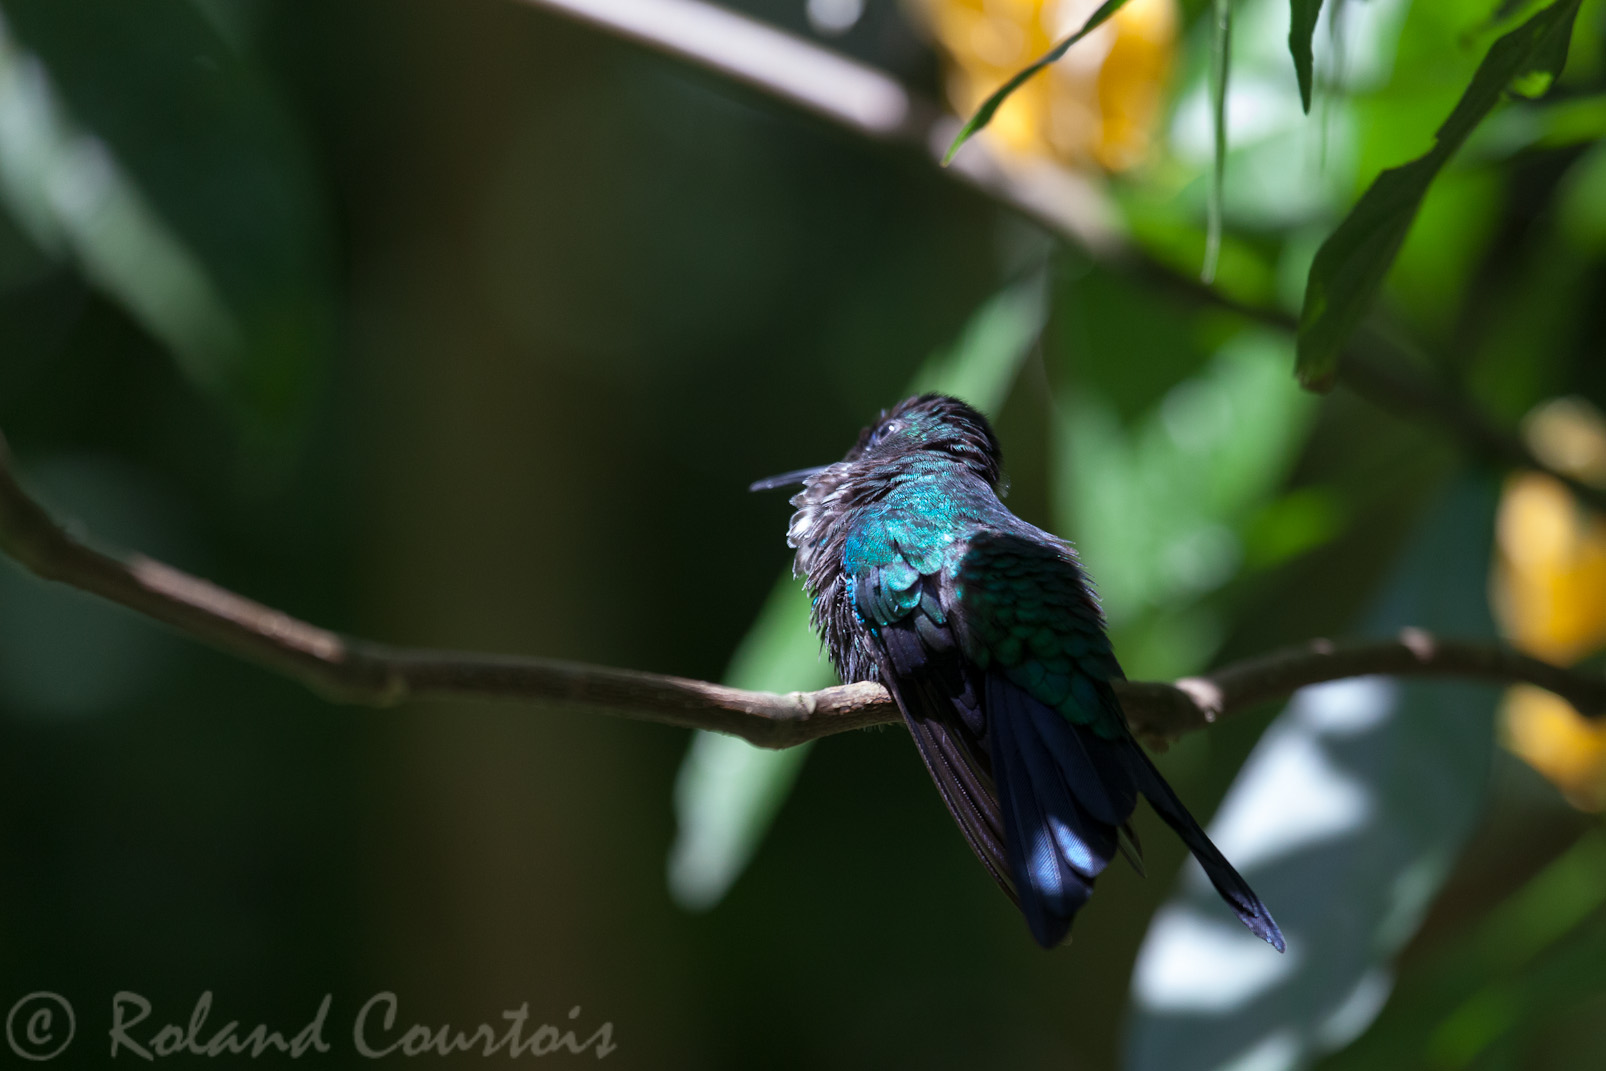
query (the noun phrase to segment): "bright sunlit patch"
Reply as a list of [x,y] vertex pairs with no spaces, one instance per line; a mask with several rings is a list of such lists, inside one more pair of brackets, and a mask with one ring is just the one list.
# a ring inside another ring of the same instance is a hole
[[[1281,78],[1235,73],[1229,85],[1227,101],[1227,128],[1229,145],[1240,147],[1277,135],[1304,122],[1304,115],[1297,95],[1291,95]],[[1173,143],[1179,154],[1196,163],[1206,163],[1212,158],[1214,136],[1210,118],[1211,103],[1206,93],[1191,93],[1178,108],[1173,124]]]
[[1319,733],[1335,736],[1355,735],[1376,728],[1391,714],[1397,698],[1398,685],[1387,677],[1363,677],[1340,680],[1304,689],[1296,695],[1292,707],[1299,722]]
[[1219,1015],[1229,1013],[1262,995],[1295,972],[1301,961],[1296,943],[1284,955],[1268,955],[1265,943],[1232,920],[1207,917],[1193,908],[1172,905],[1162,910],[1155,918],[1135,967],[1133,989],[1139,1003],[1154,1012],[1200,1012]]
[[1364,678],[1304,689],[1292,703],[1293,718],[1272,732],[1247,763],[1238,783],[1248,789],[1229,794],[1212,826],[1212,838],[1240,870],[1246,870],[1317,843],[1340,838],[1364,826],[1373,815],[1373,802],[1365,784],[1336,767],[1321,744],[1323,734],[1347,735],[1376,724],[1393,708],[1395,686],[1381,678]]

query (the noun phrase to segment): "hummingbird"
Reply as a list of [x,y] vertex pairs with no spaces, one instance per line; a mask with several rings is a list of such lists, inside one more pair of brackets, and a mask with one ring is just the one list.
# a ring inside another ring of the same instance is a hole
[[812,623],[843,682],[877,681],[888,689],[946,806],[976,856],[1020,910],[1035,941],[1045,949],[1061,945],[1099,876],[1119,851],[1142,873],[1141,848],[1131,822],[1140,794],[1187,845],[1224,901],[1250,930],[1282,953],[1285,939],[1263,903],[1210,840],[1133,737],[1111,682],[1125,678],[1107,637],[1101,605],[1071,543],[1019,519],[1002,503],[1001,449],[985,416],[956,397],[924,393],[883,411],[840,462],[757,481],[754,491],[801,484],[788,532],[795,568],[812,598]]

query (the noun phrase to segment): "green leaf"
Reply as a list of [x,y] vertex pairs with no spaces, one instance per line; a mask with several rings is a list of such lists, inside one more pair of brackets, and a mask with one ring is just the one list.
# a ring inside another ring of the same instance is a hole
[[247,57],[233,50],[191,4],[55,3],[51,0],[6,0],[0,20],[0,201],[42,252],[77,269],[89,283],[123,308],[163,345],[193,384],[227,404],[248,430],[276,436],[294,429],[304,416],[332,348],[334,313],[327,219],[320,184],[296,129],[268,83]]
[[[736,737],[697,731],[677,778],[674,800],[678,826],[667,864],[669,889],[676,902],[688,910],[705,910],[717,904],[744,870],[795,783],[811,744],[779,751],[757,748]],[[1036,275],[995,295],[976,312],[953,347],[932,355],[914,377],[909,393],[937,390],[962,397],[984,411],[995,413],[1002,406],[1025,358],[1035,348],[1047,317],[1046,279]],[[733,686],[768,691],[812,690],[836,682],[809,622],[809,600],[789,570],[781,576],[752,628],[739,646],[724,680]]]
[[968,139],[989,124],[1001,104],[1022,85],[1041,70],[1063,57],[1070,47],[1091,33],[1111,17],[1125,4],[1127,0],[1105,0],[1080,28],[1056,44],[1038,60],[1019,71],[1002,86],[988,97],[962,128],[947,151],[942,161],[943,166],[947,166]]
[[[1242,575],[1247,563],[1247,535],[1287,475],[1317,410],[1313,400],[1289,381],[1286,371],[1293,352],[1289,336],[1256,329],[1226,338],[1206,364],[1189,375],[1173,374],[1170,389],[1140,408],[1127,404],[1124,419],[1109,388],[1084,372],[1055,423],[1056,452],[1061,474],[1055,511],[1057,530],[1072,537],[1090,567],[1109,618],[1112,638],[1128,674],[1164,679],[1198,672],[1224,639],[1216,593]],[[1106,298],[1097,315],[1121,319],[1126,311]],[[1126,328],[1135,355],[1154,344]]]
[[[1409,941],[1479,818],[1494,758],[1498,688],[1466,682],[1422,682],[1370,677],[1328,683],[1300,691],[1261,737],[1210,824],[1210,836],[1268,904],[1289,940],[1287,956],[1271,954],[1231,918],[1192,862],[1181,886],[1153,921],[1133,973],[1134,1010],[1127,1038],[1127,1071],[1203,1071],[1230,1067],[1290,1071],[1348,1043],[1370,1024],[1391,992],[1393,956]],[[1411,624],[1467,638],[1493,636],[1486,592],[1497,489],[1487,480],[1462,479],[1429,515],[1376,600],[1363,631],[1388,636]]]
[[[668,859],[668,884],[673,899],[686,910],[704,910],[716,906],[746,866],[791,790],[812,744],[777,751],[756,747],[739,738],[700,730],[695,734],[677,777],[674,802],[679,828]],[[836,683],[835,674],[820,652],[819,641],[809,626],[809,600],[800,583],[787,572],[779,578],[761,612],[734,655],[724,680],[733,687],[769,691],[813,690]]]
[[[1160,401],[1127,428],[1107,400],[1091,390],[1082,390],[1062,411],[1056,427],[1063,467],[1056,521],[1095,566],[1094,578],[1117,628],[1138,615],[1211,592],[1235,576],[1243,555],[1240,538],[1286,477],[1315,413],[1313,401],[1288,381],[1289,342],[1284,334],[1249,330],[1227,339],[1203,369],[1173,385]],[[1131,667],[1128,671],[1146,676],[1159,672],[1159,667]]]
[[[1494,912],[1474,938],[1477,961],[1463,963],[1456,980],[1478,988],[1437,1025],[1424,1048],[1436,1067],[1466,1067],[1505,1034],[1514,1033],[1569,997],[1588,999],[1598,993],[1603,974],[1601,954],[1606,948],[1606,919],[1600,913],[1606,890],[1606,839],[1594,829]],[[1501,968],[1519,967],[1505,978]]]
[[1383,172],[1318,251],[1308,280],[1298,333],[1297,375],[1307,390],[1327,391],[1334,384],[1341,349],[1372,304],[1433,180],[1480,122],[1520,79],[1524,89],[1547,87],[1562,70],[1573,25],[1581,0],[1558,0],[1494,43],[1456,106],[1436,134],[1434,148],[1411,163]]
[[1223,227],[1223,207],[1227,145],[1227,117],[1226,112],[1231,50],[1231,0],[1212,0],[1212,22],[1210,86],[1213,145],[1211,183],[1207,204],[1207,224],[1206,247],[1200,281],[1208,284],[1214,280],[1218,263]]
[[1322,5],[1322,0],[1291,0],[1291,15],[1288,41],[1299,85],[1303,110],[1308,114],[1312,105],[1313,59],[1312,42]]

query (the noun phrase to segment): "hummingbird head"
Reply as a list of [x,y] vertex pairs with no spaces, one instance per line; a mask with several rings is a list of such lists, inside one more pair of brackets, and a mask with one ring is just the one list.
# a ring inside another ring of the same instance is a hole
[[1001,479],[1001,449],[986,417],[965,402],[940,394],[926,394],[906,399],[891,409],[882,412],[875,423],[862,430],[857,443],[844,459],[845,463],[879,467],[923,455],[933,455],[959,462],[995,488]]
[[[986,417],[964,402],[950,396],[930,393],[905,399],[890,410],[883,410],[873,424],[861,430],[858,440],[840,463],[791,471],[752,483],[750,491],[768,490],[803,483],[811,489],[820,482],[838,483],[847,478],[923,454],[952,460],[964,465],[996,489],[1001,481],[1001,449]],[[833,477],[829,482],[818,479],[828,473]]]

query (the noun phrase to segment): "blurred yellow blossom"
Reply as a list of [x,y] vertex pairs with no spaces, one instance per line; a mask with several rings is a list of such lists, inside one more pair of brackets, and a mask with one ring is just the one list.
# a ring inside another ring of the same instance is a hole
[[[1516,647],[1565,666],[1606,647],[1606,521],[1582,508],[1569,490],[1554,478],[1528,472],[1509,478],[1497,520],[1498,559],[1495,576],[1495,603],[1504,630]],[[1575,805],[1588,810],[1606,810],[1606,724],[1583,718],[1561,699],[1535,688],[1512,688],[1502,716],[1505,745],[1554,782]],[[1596,485],[1606,485],[1606,420],[1585,402],[1564,398],[1535,409],[1524,430],[1534,452],[1553,468]]]
[[1554,783],[1574,806],[1591,812],[1606,809],[1606,737],[1600,726],[1580,716],[1565,700],[1538,688],[1519,686],[1509,692],[1503,714],[1503,737],[1505,745]]
[[[1164,88],[1173,62],[1179,21],[1177,0],[1130,0],[1113,18],[1077,44],[1059,61],[1023,85],[1000,107],[989,128],[996,142],[1012,153],[1052,158],[1073,166],[1099,165],[1112,171],[1130,168],[1145,158],[1160,112]],[[1078,29],[1098,7],[1098,0],[913,0],[916,11],[931,29],[949,61],[947,71],[948,97],[956,112],[969,117],[989,95],[1023,67],[1041,57],[1055,41]]]

